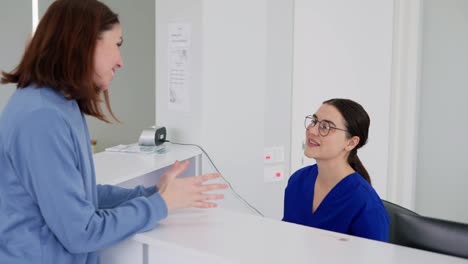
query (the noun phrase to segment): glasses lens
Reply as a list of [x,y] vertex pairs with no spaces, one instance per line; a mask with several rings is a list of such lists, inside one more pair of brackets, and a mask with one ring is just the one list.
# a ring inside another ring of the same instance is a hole
[[306,129],[309,128],[309,125],[310,127],[312,123],[312,127],[313,126],[312,122],[313,124],[313,118],[310,116],[306,116],[304,122],[304,126]]
[[319,124],[319,131],[322,136],[324,136],[328,135],[328,134],[330,130],[330,124],[328,122],[322,121]]

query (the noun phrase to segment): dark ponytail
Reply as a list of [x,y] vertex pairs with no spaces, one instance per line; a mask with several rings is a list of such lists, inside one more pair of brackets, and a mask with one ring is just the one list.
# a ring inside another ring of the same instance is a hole
[[369,126],[370,126],[370,119],[367,113],[361,105],[351,100],[347,99],[331,99],[322,103],[334,106],[341,114],[343,116],[345,125],[347,129],[349,138],[356,136],[360,139],[358,144],[350,153],[347,160],[351,167],[361,175],[365,180],[371,184],[371,180],[369,175],[367,171],[361,162],[357,154],[358,149],[365,145],[367,143]]
[[353,149],[349,155],[347,160],[351,167],[356,171],[370,184],[371,184],[371,180],[369,175],[363,164],[361,162],[357,154],[357,149]]

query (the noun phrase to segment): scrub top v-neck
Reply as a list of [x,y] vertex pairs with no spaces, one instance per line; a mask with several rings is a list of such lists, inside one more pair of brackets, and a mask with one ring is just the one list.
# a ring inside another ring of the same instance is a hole
[[313,165],[301,169],[295,172],[290,178],[285,193],[283,221],[299,224],[322,229],[383,241],[388,241],[388,235],[389,221],[387,213],[378,195],[369,183],[357,172],[351,174],[342,179],[324,198],[314,212],[312,211],[315,183],[318,173],[318,169],[317,165]]

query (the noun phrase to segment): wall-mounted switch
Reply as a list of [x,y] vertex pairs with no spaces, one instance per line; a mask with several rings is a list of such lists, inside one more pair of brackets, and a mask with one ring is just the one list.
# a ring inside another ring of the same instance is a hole
[[282,166],[271,166],[273,167],[268,167],[264,168],[264,181],[267,182],[278,182],[283,180],[284,178],[284,167]]
[[284,162],[284,146],[279,146],[281,147],[275,147],[265,148],[264,151],[264,162],[265,164],[276,163]]

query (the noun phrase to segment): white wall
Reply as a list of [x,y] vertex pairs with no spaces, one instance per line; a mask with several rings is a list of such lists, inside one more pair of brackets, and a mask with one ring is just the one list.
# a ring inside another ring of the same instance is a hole
[[203,59],[203,104],[202,143],[211,154],[218,167],[233,184],[241,195],[266,215],[273,214],[269,210],[277,206],[268,207],[263,203],[267,198],[264,192],[263,173],[264,121],[266,82],[266,32],[267,12],[265,0],[252,1],[248,0],[232,1],[206,0],[203,7],[203,45],[202,49]]
[[284,180],[279,182],[264,184],[263,189],[265,197],[264,204],[271,204],[275,206],[275,217],[282,218],[284,195],[284,190],[291,172],[290,166],[291,162],[291,141],[292,89],[293,43],[294,1],[290,0],[267,0],[267,30],[266,89],[264,97],[265,102],[264,123],[264,148],[279,146],[283,146],[285,153],[285,159],[283,163],[268,165],[264,167],[271,167],[282,166],[284,169]]
[[106,124],[94,118],[88,118],[90,135],[98,140],[98,151],[110,146],[136,142],[142,130],[154,125],[155,93],[155,60],[155,36],[155,0],[149,0],[129,1],[125,0],[105,0],[104,2],[115,12],[119,14],[119,18],[122,25],[124,41],[121,50],[124,67],[117,72],[110,89],[110,98],[114,113],[123,124]]
[[[304,116],[315,112],[323,101],[332,98],[349,98],[360,103],[370,115],[371,123],[367,145],[358,151],[358,155],[370,174],[374,187],[382,198],[386,198],[387,170],[389,135],[389,122],[393,21],[393,0],[357,0],[353,1],[345,0],[295,0],[294,47],[294,80],[293,101],[292,168],[296,169],[303,166],[303,157],[302,144],[305,132],[303,125]],[[304,163],[312,163],[308,159]]]
[[[136,2],[121,0],[101,0],[118,14],[122,25],[124,42],[121,51],[124,67],[116,72],[116,76],[111,85],[110,92],[110,99],[113,112],[122,123],[107,124],[92,117],[87,117],[91,137],[97,140],[97,151],[101,151],[108,147],[120,144],[136,143],[142,130],[154,125],[155,91],[155,64],[154,57],[155,51],[154,47],[155,23],[154,0],[140,0]],[[54,0],[39,0],[39,7],[40,19]]]
[[[284,146],[286,151],[286,159],[283,164],[288,174],[289,151],[290,103],[292,43],[292,25],[293,5],[292,1],[230,1],[208,0],[200,1],[160,0],[156,2],[157,21],[156,40],[157,45],[156,50],[157,105],[156,112],[157,123],[169,127],[169,138],[174,141],[200,144],[205,148],[221,171],[240,194],[267,216],[281,219],[283,203],[282,198],[285,182],[271,183],[263,183],[263,150],[265,146]],[[192,24],[190,113],[176,112],[168,110],[167,45],[167,24],[174,21],[185,22]]]
[[466,190],[468,183],[468,142],[466,138],[468,134],[467,100],[468,99],[468,1],[462,0],[425,0],[423,6],[423,34],[420,112],[416,194],[416,211],[424,215],[442,218],[468,223],[468,196]]
[[417,153],[419,94],[420,78],[420,68],[421,24],[421,5],[422,0],[394,0],[394,19],[393,36],[392,59],[392,75],[390,101],[391,101],[390,109],[389,154],[388,161],[387,200],[393,202],[409,209],[414,210],[415,206],[414,200]]
[[[0,9],[0,33],[1,37],[0,46],[0,71],[10,72],[18,65],[24,50],[28,37],[32,30],[32,6],[30,1],[5,0],[1,2],[2,7]],[[0,114],[5,106],[16,87],[15,85],[10,84],[6,85],[0,85]]]
[[[202,71],[202,10],[203,0],[156,0],[156,89],[156,123],[167,127],[169,139],[181,142],[200,144],[202,139]],[[191,26],[190,68],[189,66],[190,78],[190,84],[189,94],[191,111],[187,112],[176,112],[168,110],[168,100],[169,96],[168,87],[168,23],[177,22],[189,23]]]

